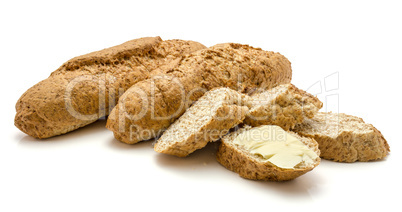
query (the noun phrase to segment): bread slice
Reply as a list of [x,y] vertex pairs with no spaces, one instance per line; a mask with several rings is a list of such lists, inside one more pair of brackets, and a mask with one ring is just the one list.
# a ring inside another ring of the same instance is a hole
[[218,140],[224,135],[233,127],[242,122],[249,108],[245,104],[247,96],[229,88],[218,88],[207,92],[164,132],[157,142],[154,147],[155,151],[162,153],[184,157],[198,149],[203,148],[209,142]]
[[298,124],[294,129],[294,131],[303,136],[314,138],[319,143],[319,147],[321,151],[321,158],[341,162],[370,161],[384,158],[390,150],[390,148],[380,131],[376,129],[373,125],[365,123],[361,118],[341,113],[319,112],[311,119],[306,119],[302,124]]
[[304,118],[312,118],[324,104],[316,97],[298,88],[292,84],[283,84],[269,90],[264,91],[260,93],[253,94],[251,100],[251,107],[249,113],[244,121],[245,124],[253,126],[268,125],[268,124],[281,126],[285,130],[291,129],[298,123],[303,122]]
[[[254,154],[243,146],[236,143],[234,141],[238,136],[247,131],[254,129],[250,126],[246,125],[245,126],[223,137],[217,153],[217,161],[225,167],[230,170],[237,173],[244,178],[255,180],[282,181],[294,179],[314,169],[320,162],[319,151],[317,142],[313,139],[300,136],[293,132],[286,132],[295,137],[305,145],[317,155],[310,165],[303,162],[292,168],[281,168],[268,161],[260,155]],[[257,136],[254,133],[253,136]]]

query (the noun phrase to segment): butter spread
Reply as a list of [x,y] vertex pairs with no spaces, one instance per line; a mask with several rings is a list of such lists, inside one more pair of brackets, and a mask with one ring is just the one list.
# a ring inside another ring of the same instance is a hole
[[240,134],[234,139],[234,143],[242,146],[252,154],[259,155],[266,160],[281,168],[288,169],[294,169],[298,165],[304,162],[304,165],[308,166],[313,164],[318,155],[304,144],[297,138],[288,133],[278,126],[272,125],[265,125],[263,126],[253,128]]

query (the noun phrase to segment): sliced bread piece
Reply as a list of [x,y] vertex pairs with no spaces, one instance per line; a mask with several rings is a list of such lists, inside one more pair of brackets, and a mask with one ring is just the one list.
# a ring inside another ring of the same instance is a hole
[[384,158],[390,150],[390,148],[380,131],[376,129],[373,125],[365,123],[361,118],[341,113],[319,112],[311,119],[306,119],[302,124],[298,124],[294,129],[294,131],[303,136],[314,138],[319,143],[319,147],[321,151],[321,158],[341,162],[370,161]]
[[218,162],[228,169],[237,173],[244,178],[256,180],[282,181],[287,180],[291,180],[296,178],[315,168],[320,162],[320,153],[317,142],[313,139],[300,136],[293,132],[287,132],[278,126],[272,125],[264,125],[252,128],[251,126],[247,125],[225,136],[220,140],[222,141],[217,153],[217,158]]
[[233,127],[242,122],[248,111],[248,107],[245,105],[247,96],[229,88],[218,88],[207,92],[193,105],[177,120],[166,130],[158,140],[154,147],[155,151],[162,153],[184,157],[198,149],[203,148],[209,142],[218,140],[224,135]]
[[303,122],[304,118],[312,118],[324,104],[316,97],[298,88],[292,84],[284,84],[268,90],[258,93],[252,95],[250,103],[250,109],[249,113],[244,121],[245,124],[253,126],[267,125],[269,124],[281,126],[285,131],[291,129],[298,123]]

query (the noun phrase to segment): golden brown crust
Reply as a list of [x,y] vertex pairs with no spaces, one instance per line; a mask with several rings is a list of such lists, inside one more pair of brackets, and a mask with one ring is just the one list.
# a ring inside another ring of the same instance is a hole
[[304,118],[312,118],[324,104],[316,97],[302,90],[291,84],[284,84],[276,87],[270,90],[264,91],[260,93],[253,94],[251,100],[251,107],[249,113],[244,121],[245,124],[253,126],[268,125],[277,125],[286,130],[292,129],[297,124],[303,122]]
[[100,117],[107,115],[117,100],[120,94],[137,82],[147,79],[152,75],[152,71],[160,66],[173,61],[185,54],[205,47],[196,42],[175,40],[164,41],[159,37],[149,37],[132,40],[120,45],[74,58],[66,62],[58,69],[52,73],[50,77],[33,86],[21,96],[16,105],[15,125],[22,131],[31,136],[38,138],[45,138],[66,133],[95,121]]
[[[228,169],[239,174],[243,178],[255,180],[278,181],[292,180],[312,170],[320,163],[320,159],[317,158],[313,166],[296,168],[294,169],[286,169],[280,168],[269,162],[261,160],[259,157],[251,154],[245,150],[234,144],[232,142],[236,137],[238,135],[246,130],[251,129],[251,127],[247,126],[227,135],[221,139],[221,143],[217,152],[217,161]],[[291,134],[301,139],[300,140],[319,155],[318,144],[313,139],[301,137],[295,134]]]
[[318,142],[321,153],[320,158],[341,162],[370,161],[384,158],[390,150],[389,146],[380,131],[376,129],[373,125],[365,123],[361,118],[341,113],[339,114],[320,112],[312,119],[306,119],[303,123],[296,126],[294,131],[301,135],[313,138]]
[[[129,89],[119,100],[119,106],[114,108],[109,117],[107,124],[107,128],[113,131],[116,138],[121,141],[131,144],[156,137],[180,116],[191,103],[201,97],[204,92],[217,87],[226,87],[246,93],[256,88],[268,89],[284,83],[289,83],[291,79],[291,66],[289,61],[283,56],[278,53],[264,51],[260,49],[251,47],[247,45],[229,43],[227,44],[221,44],[195,52],[184,58],[174,67],[165,68],[163,72],[168,74],[158,76],[138,83]],[[139,113],[146,111],[140,117]],[[161,120],[154,117],[163,117]]]
[[111,47],[72,58],[61,66],[58,70],[51,74],[59,73],[58,71],[64,72],[65,71],[72,71],[78,69],[83,66],[92,65],[96,63],[103,64],[110,64],[124,60],[128,60],[132,56],[141,56],[145,54],[143,53],[149,52],[157,45],[163,41],[159,36],[157,37],[146,37],[138,39],[131,40],[119,45]]

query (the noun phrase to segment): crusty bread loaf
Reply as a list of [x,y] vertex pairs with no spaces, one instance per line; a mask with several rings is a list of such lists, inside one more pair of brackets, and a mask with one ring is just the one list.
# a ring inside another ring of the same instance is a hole
[[108,114],[115,104],[120,94],[137,82],[144,80],[150,77],[155,69],[166,64],[170,65],[176,61],[182,56],[205,47],[197,42],[176,40],[162,41],[161,37],[148,37],[129,41],[120,45],[77,57],[66,62],[46,79],[33,86],[22,95],[16,105],[15,125],[22,131],[31,136],[38,138],[46,138],[68,132],[93,122],[99,118]]
[[242,122],[245,117],[248,110],[246,98],[247,96],[229,88],[217,88],[208,91],[178,119],[167,129],[157,141],[154,147],[155,151],[162,153],[184,157],[198,149],[203,148],[209,142],[218,140],[223,136],[228,133],[231,128]]
[[[233,142],[240,134],[251,129],[251,126],[245,125],[245,126],[235,131],[228,134],[221,139],[221,143],[217,152],[217,161],[225,167],[230,170],[237,173],[244,178],[255,180],[282,181],[294,179],[314,169],[320,163],[320,159],[318,156],[314,161],[314,163],[309,165],[301,164],[293,168],[281,168],[266,160],[259,155],[250,153],[249,151],[240,145]],[[302,137],[292,132],[287,132],[298,139],[310,149],[318,155],[320,155],[317,142],[313,139],[305,137]]]
[[311,119],[307,119],[301,124],[296,125],[294,131],[301,135],[313,138],[318,142],[321,153],[320,157],[326,159],[341,162],[370,161],[384,158],[390,150],[389,146],[380,131],[377,130],[373,125],[365,123],[363,119],[353,116],[341,113],[319,112]]
[[249,113],[244,121],[245,124],[253,126],[268,125],[277,125],[286,130],[292,129],[297,123],[303,122],[304,118],[312,118],[324,104],[316,97],[302,90],[291,84],[284,84],[262,92],[253,94],[250,99],[251,107]]
[[229,43],[225,44],[219,44],[212,47],[195,52],[184,58],[174,67],[171,67],[163,72],[167,73],[138,83],[131,87],[119,100],[118,106],[115,107],[108,118],[107,128],[113,131],[116,139],[131,144],[156,137],[169,127],[177,118],[181,116],[189,105],[194,101],[201,97],[204,92],[217,87],[227,87],[245,93],[257,88],[269,89],[281,84],[289,83],[291,79],[291,66],[289,61],[285,57],[278,53],[270,52],[266,51],[246,45]]

